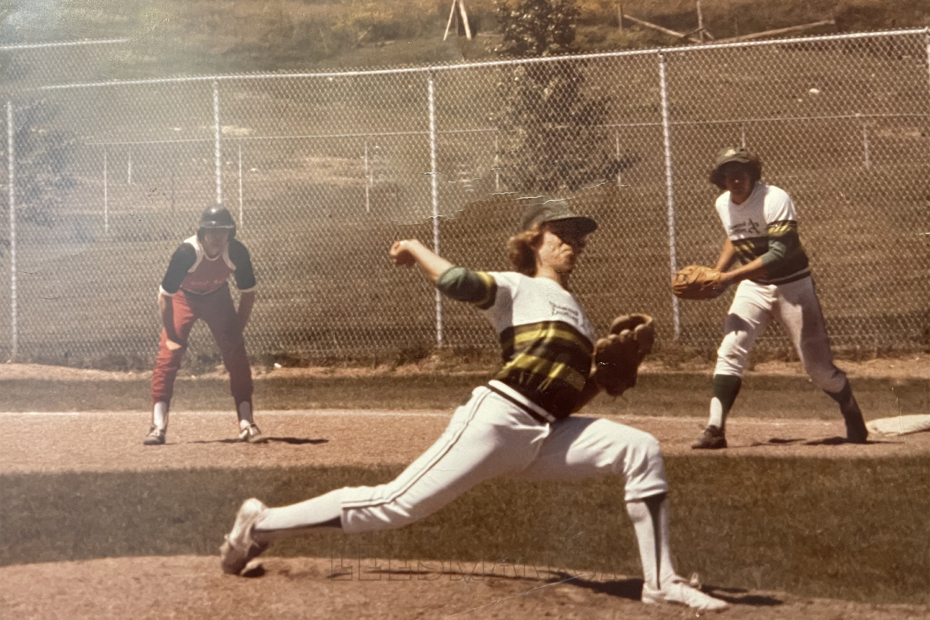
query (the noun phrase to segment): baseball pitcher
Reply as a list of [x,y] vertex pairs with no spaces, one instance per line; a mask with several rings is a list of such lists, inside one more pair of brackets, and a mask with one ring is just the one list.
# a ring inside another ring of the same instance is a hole
[[510,254],[517,271],[489,273],[454,266],[416,240],[398,240],[389,251],[397,266],[419,266],[445,296],[474,305],[495,327],[505,363],[492,381],[475,389],[467,403],[456,409],[444,434],[394,481],[375,487],[342,488],[290,506],[270,508],[255,498],[244,501],[220,551],[223,571],[239,575],[250,560],[264,551],[271,540],[315,528],[333,528],[352,533],[399,528],[427,517],[483,481],[502,476],[533,480],[575,481],[594,476],[616,475],[625,483],[626,510],[634,525],[645,576],[643,603],[676,603],[700,610],[722,610],[727,604],[690,586],[675,573],[669,541],[667,483],[658,441],[648,433],[607,420],[572,415],[604,388],[616,395],[635,384],[635,368],[652,346],[652,319],[643,315],[623,317],[612,324],[610,335],[595,342],[594,331],[577,299],[565,287],[583,249],[585,237],[598,227],[592,219],[574,214],[565,201],[551,201],[531,207],[523,219],[523,231],[510,239]]

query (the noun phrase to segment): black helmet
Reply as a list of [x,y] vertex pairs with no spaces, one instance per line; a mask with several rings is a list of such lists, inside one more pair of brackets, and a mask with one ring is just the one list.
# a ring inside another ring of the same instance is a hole
[[225,206],[221,204],[215,204],[207,207],[202,213],[200,218],[198,236],[203,229],[230,229],[230,239],[235,236],[236,228],[234,221],[231,214]]

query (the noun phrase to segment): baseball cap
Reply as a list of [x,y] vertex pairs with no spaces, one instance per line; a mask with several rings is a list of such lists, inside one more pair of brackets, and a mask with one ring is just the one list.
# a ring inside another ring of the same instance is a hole
[[736,147],[730,146],[723,149],[718,153],[715,164],[715,169],[718,169],[725,164],[733,162],[744,163],[750,163],[751,159],[751,153],[744,147]]
[[525,212],[521,221],[522,230],[528,230],[537,224],[556,221],[565,222],[576,227],[581,234],[589,234],[597,229],[597,223],[591,218],[574,213],[569,207],[568,202],[563,199],[556,199],[537,204],[530,205]]

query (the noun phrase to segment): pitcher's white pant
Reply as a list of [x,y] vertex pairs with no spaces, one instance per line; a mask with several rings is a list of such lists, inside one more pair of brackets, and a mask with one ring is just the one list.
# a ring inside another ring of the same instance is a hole
[[455,411],[445,432],[431,447],[392,482],[374,487],[345,488],[340,490],[342,528],[349,533],[399,528],[429,516],[480,482],[503,475],[520,479],[574,481],[593,476],[614,474],[624,477],[626,501],[636,501],[668,492],[667,482],[658,441],[648,433],[603,419],[571,417],[550,425],[539,423],[522,408],[486,387],[475,388],[469,401]]
[[839,393],[846,384],[846,374],[835,366],[823,315],[812,278],[806,277],[796,281],[778,285],[763,285],[747,280],[740,281],[726,320],[723,340],[719,348],[715,374],[720,375],[742,376],[755,340],[762,333],[773,317],[782,324],[799,356],[805,370],[817,387],[829,393]]

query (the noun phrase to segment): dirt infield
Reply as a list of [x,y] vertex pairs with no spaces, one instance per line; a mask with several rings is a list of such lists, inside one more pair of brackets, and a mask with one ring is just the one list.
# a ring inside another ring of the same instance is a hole
[[[683,619],[704,616],[682,607],[651,607],[638,602],[641,581],[634,578],[558,574],[530,567],[494,566],[484,574],[458,571],[438,564],[393,567],[382,561],[365,559],[352,566],[335,567],[330,560],[307,558],[268,558],[252,578],[242,579],[221,574],[216,557],[179,556],[105,559],[92,561],[0,568],[0,606],[4,618],[103,618],[144,620],[222,618],[255,619],[281,618],[302,619],[367,618],[389,620],[417,618],[474,620],[496,618],[516,620],[559,619]],[[858,620],[900,620],[926,618],[930,607],[915,605],[874,605],[790,596],[783,593],[712,588],[713,594],[730,602],[732,607],[718,616],[727,619],[784,620],[854,618]]]
[[[480,567],[434,562],[418,566],[392,564],[386,560],[344,560],[268,557],[249,580],[221,575],[217,557],[180,556],[110,558],[86,561],[6,566],[0,569],[0,618],[328,618],[343,617],[397,620],[408,618],[629,618],[694,618],[687,609],[650,608],[637,601],[641,584],[637,575],[569,575],[550,573],[543,568],[496,565]],[[167,445],[153,448],[140,445],[148,414],[140,413],[50,414],[0,414],[0,472],[103,471],[210,467],[219,464],[233,468],[275,467],[299,464],[392,464],[410,461],[439,435],[449,415],[435,412],[407,413],[327,411],[264,414],[261,421],[270,440],[265,446],[233,443],[234,421],[229,413],[182,413],[174,416]],[[842,431],[840,421],[772,420],[735,419],[729,431],[734,448],[701,456],[729,460],[742,455],[881,458],[930,453],[930,432],[882,440],[863,446],[833,444],[828,440]],[[930,606],[868,604],[803,598],[784,593],[711,588],[713,593],[733,603],[725,617],[763,619],[839,618],[886,619],[924,618],[930,613]],[[701,419],[623,418],[617,420],[649,430],[662,441],[666,454],[684,453]]]
[[[395,620],[410,618],[626,618],[692,618],[696,614],[684,608],[650,608],[639,603],[639,575],[564,574],[539,567],[499,564],[463,566],[454,561],[410,565],[384,560],[268,557],[245,579],[222,575],[216,556],[106,558],[84,561],[3,566],[0,570],[0,617],[7,618],[373,618]],[[270,442],[256,446],[235,442],[235,418],[230,412],[173,412],[167,445],[147,448],[140,443],[149,423],[147,410],[84,413],[0,413],[0,473],[147,471],[215,467],[242,469],[313,465],[400,465],[417,457],[443,430],[451,411],[312,410],[260,412],[258,420]],[[728,427],[729,450],[695,455],[701,458],[728,460],[745,456],[883,459],[930,453],[930,433],[885,438],[877,437],[866,446],[842,444],[843,426],[838,418],[830,420],[734,418]],[[782,592],[741,590],[710,584],[707,589],[733,605],[722,617],[795,620],[814,618],[910,619],[930,617],[929,605],[881,605],[799,597]],[[688,447],[705,420],[699,417],[663,418],[623,415],[609,418],[649,431],[659,439],[666,455],[694,454]],[[923,369],[902,375],[920,375]]]
[[[213,467],[240,468],[281,467],[296,465],[394,465],[410,463],[440,436],[449,418],[449,412],[328,411],[266,412],[257,418],[268,440],[266,445],[239,444],[235,439],[237,429],[234,414],[226,412],[180,412],[172,415],[166,445],[148,448],[140,443],[148,427],[148,412],[0,414],[0,472],[135,471]],[[764,420],[739,417],[728,424],[729,450],[698,454],[702,457],[724,459],[750,455],[772,457],[882,458],[930,453],[930,432],[886,438],[876,437],[866,447],[842,443],[843,425],[841,420]],[[658,438],[666,455],[695,454],[688,447],[702,428],[703,418],[657,418],[630,416],[604,416],[615,421],[646,430]]]

